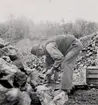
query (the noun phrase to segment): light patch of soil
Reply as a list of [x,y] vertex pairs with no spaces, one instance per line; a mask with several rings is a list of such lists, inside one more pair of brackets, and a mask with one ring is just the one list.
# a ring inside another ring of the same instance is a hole
[[64,105],[98,105],[98,89],[91,89],[89,90],[80,90],[76,91],[73,95],[69,96],[69,101]]

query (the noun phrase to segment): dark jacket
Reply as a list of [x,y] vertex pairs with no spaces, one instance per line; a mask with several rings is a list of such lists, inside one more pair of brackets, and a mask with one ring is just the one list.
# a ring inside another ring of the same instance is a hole
[[50,66],[52,63],[54,68],[58,68],[63,60],[66,54],[69,52],[71,44],[75,42],[76,41],[78,40],[72,35],[61,35],[59,36],[58,36],[49,40],[44,43],[43,47],[45,51],[46,56],[46,60],[47,66]]
[[[49,40],[44,43],[45,48],[49,43],[54,42],[55,42],[59,51],[64,55],[67,53],[67,49],[68,50],[70,45],[76,40],[78,40],[72,35],[60,35],[56,37]],[[47,49],[45,49],[46,51],[47,53]]]

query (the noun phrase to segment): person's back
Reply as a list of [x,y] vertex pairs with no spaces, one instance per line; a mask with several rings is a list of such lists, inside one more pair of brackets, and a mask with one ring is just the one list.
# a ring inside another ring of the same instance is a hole
[[57,47],[62,53],[64,56],[66,54],[67,50],[72,42],[73,42],[77,39],[72,35],[59,35],[55,37],[46,41],[45,44],[45,46],[51,42],[55,42],[57,46]]

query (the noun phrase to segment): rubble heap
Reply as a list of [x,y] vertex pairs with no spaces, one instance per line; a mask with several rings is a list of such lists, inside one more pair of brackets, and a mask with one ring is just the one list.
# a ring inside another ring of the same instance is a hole
[[76,64],[77,67],[78,65],[77,69],[80,65],[87,66],[96,66],[97,64],[97,59],[96,61],[97,57],[97,48],[98,50],[97,46],[98,42],[97,42],[95,37],[90,40],[88,42],[87,46],[84,46],[79,56],[78,57]]
[[74,84],[79,85],[86,85],[86,68],[89,66],[96,66],[98,64],[97,57],[97,53],[98,47],[97,49],[98,43],[97,35],[96,35],[94,36],[89,39],[87,39],[84,43],[83,41],[83,45],[84,45],[82,50],[79,55],[76,61],[76,63],[74,69],[74,71],[75,69],[74,74],[73,76]]
[[[43,57],[39,59],[35,56],[31,55],[28,55],[25,61],[27,66],[29,67],[25,68],[25,65],[22,59],[21,54],[20,55],[14,47],[7,43],[6,45],[4,41],[3,40],[1,44],[0,42],[0,94],[3,94],[1,95],[0,96],[0,105],[56,105],[52,100],[54,96],[56,96],[59,91],[54,91],[53,89],[53,85],[48,87],[46,83],[44,83],[44,76],[45,74],[44,69],[45,71],[44,62],[45,64],[44,57]],[[88,44],[86,44],[77,59],[75,67],[74,76],[73,76],[75,81],[80,79],[78,79],[79,75],[80,77],[81,71],[85,71],[86,67],[89,66],[96,66],[97,64],[97,59],[96,61],[97,53],[97,45],[98,43],[95,37],[92,38],[92,39],[88,41]],[[79,78],[84,78],[83,75]],[[81,82],[82,81],[77,82],[80,84]],[[15,98],[14,96],[16,95],[17,97]],[[84,72],[83,72],[84,74],[86,73]],[[62,100],[61,98],[60,100]],[[60,74],[61,76],[61,73]]]
[[[19,54],[18,50],[12,46],[8,43],[6,44],[4,40],[0,39],[0,105],[41,105],[41,103],[38,96],[37,95],[36,91],[35,86],[30,80],[31,80],[29,73],[28,71],[27,73],[27,68],[25,68],[24,64],[22,63],[24,63],[22,59],[21,54]],[[32,72],[31,70],[30,73]]]

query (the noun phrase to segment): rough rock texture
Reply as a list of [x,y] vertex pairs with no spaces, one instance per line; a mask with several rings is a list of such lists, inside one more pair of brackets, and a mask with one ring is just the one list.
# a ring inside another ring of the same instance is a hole
[[[5,51],[7,55],[0,58],[0,79],[2,78],[6,79],[6,81],[2,81],[8,86],[9,85],[5,82],[9,80],[9,84],[13,85],[14,86],[10,87],[5,88],[5,86],[0,85],[0,105],[42,105],[55,105],[52,100],[54,96],[56,96],[58,92],[54,91],[55,87],[57,88],[57,85],[56,85],[52,83],[52,84],[48,86],[44,80],[45,74],[44,61],[44,57],[43,57],[40,59],[32,55],[28,55],[27,57],[26,53],[23,59],[20,54],[19,58],[20,56],[19,63],[17,59],[17,53],[16,53],[14,48],[10,46],[8,48],[7,46],[2,50]],[[97,40],[94,38],[93,38],[87,42],[89,43],[87,44],[85,44],[84,48],[81,52],[77,60],[75,67],[74,76],[73,74],[74,80],[74,85],[78,84],[79,85],[84,85],[86,82],[86,67],[91,66],[96,66],[97,64],[97,60],[95,60],[97,56]],[[76,93],[71,96],[69,96],[69,101],[65,104],[68,105],[98,105],[98,89],[91,89],[89,90],[79,90],[75,92]],[[6,100],[6,96],[5,94],[12,89],[16,87],[20,90],[21,96],[18,102],[17,99],[13,104],[11,101],[11,103]],[[21,75],[21,74],[22,72],[18,69],[24,68],[24,64],[27,64],[30,69],[30,71],[26,74]],[[14,78],[12,78],[6,77],[6,75],[10,74],[12,73],[14,74]],[[61,72],[59,72],[59,80],[61,76]],[[16,62],[15,65],[12,65],[14,61]],[[60,81],[58,81],[58,87],[61,86],[59,85]],[[20,73],[16,73],[18,70]],[[11,79],[14,81],[12,83]],[[20,64],[19,66],[16,64]],[[24,59],[25,63],[23,61]],[[15,84],[13,84],[13,83],[17,83]],[[3,52],[1,55],[2,56]],[[23,64],[22,66],[20,65]],[[20,88],[22,87],[23,89]],[[1,47],[2,49],[2,46]]]
[[69,101],[64,105],[98,105],[98,89],[92,89],[88,90],[79,90],[74,93],[75,94],[69,97]]
[[83,85],[84,84],[85,86],[86,82],[86,68],[89,66],[94,66],[98,65],[97,52],[98,41],[97,36],[93,37],[91,39],[87,41],[83,48],[83,49],[77,59],[76,64],[74,70],[75,68],[74,74],[74,78],[73,76],[74,82],[74,84],[76,84],[80,85],[78,84]]

